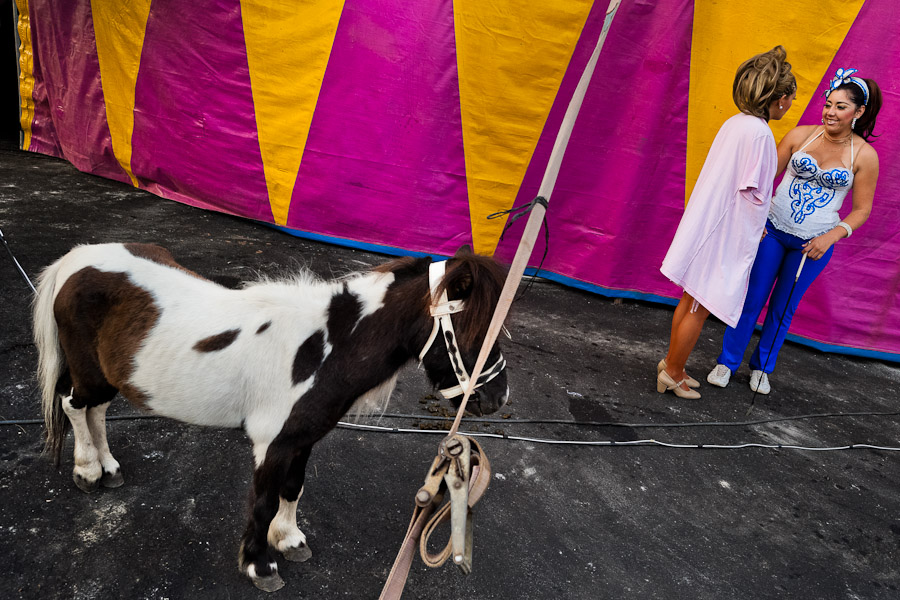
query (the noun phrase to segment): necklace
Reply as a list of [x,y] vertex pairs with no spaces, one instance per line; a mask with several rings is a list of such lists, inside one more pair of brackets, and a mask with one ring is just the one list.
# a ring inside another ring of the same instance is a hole
[[844,138],[838,139],[833,138],[829,136],[827,130],[823,132],[823,137],[830,142],[841,145],[848,145],[852,137],[852,132]]

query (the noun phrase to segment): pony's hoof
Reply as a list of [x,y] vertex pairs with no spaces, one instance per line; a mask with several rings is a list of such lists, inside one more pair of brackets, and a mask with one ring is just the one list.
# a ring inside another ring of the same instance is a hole
[[109,473],[104,471],[99,483],[104,487],[109,488],[118,488],[124,484],[124,478],[120,470],[114,473]]
[[73,473],[73,480],[77,487],[86,493],[93,493],[100,487],[100,478],[92,481],[85,478],[77,473]]
[[312,557],[312,552],[308,545],[303,544],[299,546],[288,548],[282,551],[282,553],[285,559],[294,562],[304,562],[308,560]]
[[280,589],[285,585],[283,580],[277,572],[273,572],[272,574],[265,576],[250,576],[251,580],[256,587],[261,590],[267,592],[274,592]]

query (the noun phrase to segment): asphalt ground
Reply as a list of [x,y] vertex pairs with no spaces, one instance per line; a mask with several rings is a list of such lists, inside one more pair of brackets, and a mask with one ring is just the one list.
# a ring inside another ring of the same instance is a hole
[[[788,342],[772,377],[773,394],[759,397],[751,413],[748,368],[739,370],[726,390],[703,384],[701,401],[688,401],[655,393],[655,365],[666,351],[672,308],[635,301],[617,301],[538,280],[513,307],[505,348],[512,398],[491,423],[464,421],[462,430],[500,435],[480,440],[493,465],[493,482],[476,510],[474,571],[467,578],[450,565],[431,570],[415,559],[404,599],[459,599],[897,599],[900,595],[900,452],[872,449],[826,451],[760,448],[720,449],[709,445],[768,444],[822,448],[861,444],[900,448],[900,368],[890,363],[822,353]],[[376,433],[337,428],[314,448],[298,519],[314,553],[308,563],[279,562],[287,586],[272,597],[256,589],[237,571],[238,542],[245,523],[252,460],[249,443],[241,431],[203,428],[141,415],[119,398],[110,410],[109,441],[126,479],[125,486],[88,495],[73,485],[71,434],[59,469],[41,455],[41,428],[29,315],[30,291],[7,256],[0,256],[0,558],[0,598],[148,599],[293,598],[377,598],[401,542],[418,489],[441,438],[442,423],[424,419],[445,414],[449,407],[435,399],[421,371],[405,369],[387,413],[410,416],[365,421],[417,433]],[[386,256],[302,240],[252,222],[184,206],[117,183],[78,172],[65,161],[0,147],[0,226],[18,260],[32,277],[76,244],[116,241],[160,243],[188,268],[228,286],[261,274],[276,276],[303,267],[328,278],[385,261]],[[701,382],[714,364],[724,325],[709,321],[688,366]],[[620,443],[648,439],[703,448]]]

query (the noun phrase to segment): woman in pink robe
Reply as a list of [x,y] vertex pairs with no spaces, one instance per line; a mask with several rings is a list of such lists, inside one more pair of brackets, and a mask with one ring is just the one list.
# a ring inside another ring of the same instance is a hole
[[663,274],[685,290],[674,313],[668,354],[657,366],[657,392],[673,391],[679,397],[697,400],[699,383],[685,373],[685,364],[699,337],[704,322],[710,312],[732,327],[739,319],[746,294],[749,276],[766,220],[777,162],[776,145],[767,121],[781,119],[789,109],[796,94],[796,82],[782,45],[753,57],[739,66],[733,85],[733,99],[741,112],[727,120],[716,135],[661,269]]

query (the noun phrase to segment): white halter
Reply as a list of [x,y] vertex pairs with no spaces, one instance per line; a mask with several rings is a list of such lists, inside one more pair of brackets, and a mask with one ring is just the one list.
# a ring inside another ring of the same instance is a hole
[[[429,284],[433,303],[430,308],[430,313],[434,320],[434,325],[428,340],[419,355],[420,363],[436,339],[442,326],[444,330],[444,337],[450,360],[457,378],[459,385],[439,390],[442,396],[448,399],[463,394],[470,377],[461,356],[450,316],[465,309],[463,300],[449,301],[445,289],[438,299],[434,300],[435,292],[445,273],[446,261],[431,262],[429,269]],[[498,360],[489,368],[484,370],[478,378],[473,390],[482,386],[497,376],[506,367],[506,362],[501,354]]]

